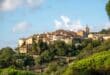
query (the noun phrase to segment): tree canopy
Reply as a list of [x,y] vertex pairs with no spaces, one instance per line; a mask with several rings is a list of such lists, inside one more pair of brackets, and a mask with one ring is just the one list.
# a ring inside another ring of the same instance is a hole
[[108,4],[107,2],[106,7],[107,14],[109,17],[110,19],[110,0],[108,0]]

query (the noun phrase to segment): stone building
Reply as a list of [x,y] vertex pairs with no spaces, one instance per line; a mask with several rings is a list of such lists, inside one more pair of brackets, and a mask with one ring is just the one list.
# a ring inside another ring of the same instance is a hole
[[28,52],[31,48],[33,42],[34,40],[37,44],[40,39],[42,40],[42,41],[47,43],[48,44],[53,43],[53,42],[58,40],[63,41],[67,44],[72,43],[73,40],[77,38],[81,38],[80,39],[87,37],[88,33],[89,33],[89,29],[87,27],[85,31],[83,30],[82,30],[78,32],[63,30],[58,30],[54,32],[50,32],[41,34],[37,34],[27,38],[24,38],[20,39],[18,45],[19,43],[19,52],[22,53],[28,53]]
[[91,33],[88,35],[88,39],[89,38],[93,40],[109,40],[110,38],[110,34],[103,34],[95,33]]

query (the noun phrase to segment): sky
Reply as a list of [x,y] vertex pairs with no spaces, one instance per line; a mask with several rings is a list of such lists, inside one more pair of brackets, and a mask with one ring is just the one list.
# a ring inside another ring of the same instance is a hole
[[91,31],[99,31],[104,28],[109,28],[110,26],[109,20],[105,10],[105,6],[107,2],[107,0],[0,0],[0,48],[1,48],[9,46],[14,48],[17,47],[18,43],[18,41],[20,38],[24,38],[32,35],[35,34],[47,32],[50,32],[59,29],[64,29],[69,30],[76,31],[83,28],[87,25],[90,27]]

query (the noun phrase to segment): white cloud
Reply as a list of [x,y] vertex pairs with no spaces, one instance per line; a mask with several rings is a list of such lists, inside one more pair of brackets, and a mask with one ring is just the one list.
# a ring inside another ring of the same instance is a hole
[[86,28],[82,25],[81,26],[80,20],[78,20],[74,21],[70,20],[70,18],[66,16],[60,16],[60,19],[62,20],[55,20],[54,23],[56,29],[62,29],[74,31],[83,30]]
[[22,22],[20,23],[19,23],[13,27],[12,31],[15,32],[24,32],[28,30],[31,26],[32,25],[26,22]]
[[4,0],[0,1],[0,11],[9,11],[17,9],[17,8],[25,6],[26,7],[30,7],[34,8],[32,7],[36,8],[40,6],[44,0]]

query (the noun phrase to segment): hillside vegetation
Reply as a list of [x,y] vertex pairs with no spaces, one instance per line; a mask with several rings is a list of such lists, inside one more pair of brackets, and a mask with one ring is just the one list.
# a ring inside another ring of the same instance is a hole
[[0,75],[37,75],[35,73],[28,71],[21,70],[17,70],[12,68],[8,68],[6,69],[0,69]]
[[71,63],[69,66],[62,75],[110,75],[110,51],[102,51],[102,52],[94,54],[88,57],[78,61]]
[[[99,40],[84,39],[82,40],[76,39],[78,40],[74,40],[71,44],[67,44],[61,41],[57,41],[53,44],[47,45],[42,42],[42,43],[38,43],[38,47],[39,47],[40,54],[36,57],[32,56],[31,51],[30,54],[21,54],[17,53],[17,49],[16,52],[11,48],[10,47],[2,48],[0,51],[0,75],[39,75],[76,75],[110,75],[110,50],[110,40],[105,41]],[[70,58],[76,58],[71,60],[70,59]],[[33,47],[36,47],[34,44]],[[66,60],[68,59],[69,61]],[[40,44],[40,47],[39,45]],[[34,51],[34,48],[33,49]]]

